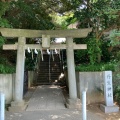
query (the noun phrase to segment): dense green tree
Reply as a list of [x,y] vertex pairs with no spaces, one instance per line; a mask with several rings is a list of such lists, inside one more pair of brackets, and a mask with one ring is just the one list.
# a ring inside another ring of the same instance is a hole
[[6,14],[6,17],[14,28],[18,28],[31,29],[42,29],[40,30],[47,29],[54,29],[54,26],[51,20],[52,20],[48,13],[47,13],[45,8],[44,8],[40,2],[40,0],[29,1],[27,0],[18,0],[17,2],[15,1],[10,2],[10,5],[9,10]]
[[[77,57],[77,63],[81,62],[94,64],[101,61],[101,59],[106,62],[110,60],[110,56],[111,52],[109,52],[108,48],[110,48],[113,43],[117,43],[114,41],[117,39],[106,39],[104,35],[104,33],[114,29],[119,29],[120,25],[120,1],[118,0],[16,0],[14,1],[12,0],[8,2],[0,2],[0,27],[11,27],[15,28],[34,29],[42,29],[40,30],[49,29],[66,29],[68,25],[75,22],[75,21],[79,21],[79,27],[77,28],[87,28],[92,27],[93,29],[92,33],[90,33],[88,37],[84,39],[75,39],[76,44],[77,43],[87,43],[88,47],[88,49],[83,51],[75,52]],[[0,36],[0,41],[1,47],[4,42],[4,38]]]
[[[9,21],[6,19],[5,18],[5,13],[8,9],[9,7],[9,3],[8,2],[4,2],[0,1],[0,27],[10,27]],[[4,44],[5,40],[0,34],[0,47]]]
[[[102,49],[102,46],[106,45],[107,48],[108,40],[107,42],[103,39],[104,37],[104,33],[109,31],[113,29],[117,29],[120,28],[120,1],[118,0],[115,1],[111,0],[84,0],[82,6],[78,6],[80,7],[75,11],[75,16],[73,17],[77,18],[78,21],[79,19],[79,28],[87,28],[92,27],[93,29],[93,31],[88,38],[86,42],[88,41],[88,53],[90,61],[93,64],[101,61],[101,57],[104,51],[104,49]],[[78,53],[79,55],[79,52]]]

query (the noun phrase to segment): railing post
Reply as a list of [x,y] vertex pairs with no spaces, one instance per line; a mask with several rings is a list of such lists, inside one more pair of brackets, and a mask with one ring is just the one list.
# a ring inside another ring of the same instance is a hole
[[0,93],[0,120],[5,120],[5,116],[4,118],[5,114],[5,95],[2,93]]
[[82,120],[87,120],[87,116],[86,107],[86,91],[83,91],[82,94]]

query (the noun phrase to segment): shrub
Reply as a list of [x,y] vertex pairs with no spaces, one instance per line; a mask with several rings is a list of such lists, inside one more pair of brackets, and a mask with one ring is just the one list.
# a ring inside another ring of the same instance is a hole
[[115,71],[116,64],[114,62],[110,62],[108,63],[94,64],[93,65],[89,64],[83,64],[76,66],[75,70],[76,68],[76,71],[82,71],[80,72],[87,71],[107,71],[108,70]]
[[11,65],[8,65],[0,64],[0,73],[5,73],[3,74],[10,73],[15,73],[15,67]]

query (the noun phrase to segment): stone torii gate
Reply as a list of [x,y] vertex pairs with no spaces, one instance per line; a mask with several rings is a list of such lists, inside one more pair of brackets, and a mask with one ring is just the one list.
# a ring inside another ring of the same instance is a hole
[[[25,103],[23,99],[23,90],[24,72],[25,54],[25,49],[29,49],[27,48],[34,49],[56,49],[54,48],[61,49],[66,49],[67,57],[68,76],[69,90],[69,99],[67,100],[67,104],[66,104],[68,108],[75,108],[79,107],[78,102],[79,101],[77,98],[76,79],[75,73],[74,58],[74,49],[87,49],[87,45],[85,44],[77,44],[73,43],[73,38],[83,38],[87,36],[90,31],[91,33],[92,29],[90,28],[85,29],[69,30],[34,30],[18,29],[4,28],[0,28],[1,35],[7,38],[18,38],[18,43],[11,45],[12,44],[3,45],[3,49],[6,50],[17,50],[17,58],[16,69],[15,88],[15,94],[13,100],[13,101],[11,104],[10,110],[13,111],[13,110],[17,111],[22,110],[24,109]],[[55,37],[59,38],[63,37],[66,38],[66,44],[62,44],[56,45],[58,44],[50,44],[50,38],[53,38],[51,37],[55,38]],[[38,37],[42,37],[42,45],[38,44],[26,44],[26,38],[40,38]]]

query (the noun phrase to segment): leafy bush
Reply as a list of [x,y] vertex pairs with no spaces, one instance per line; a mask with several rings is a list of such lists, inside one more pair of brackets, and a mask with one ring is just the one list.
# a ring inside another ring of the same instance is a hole
[[108,70],[115,71],[116,67],[116,64],[114,62],[110,62],[108,63],[94,64],[95,65],[87,64],[82,64],[78,66],[76,66],[76,69],[75,67],[76,71],[104,71]]
[[120,106],[120,60],[117,64],[116,69],[113,75],[113,91],[115,100]]
[[117,101],[120,106],[120,85],[119,85],[115,87],[114,91],[114,95],[115,101]]
[[0,37],[0,47],[2,47],[2,46],[5,42],[5,38],[1,36]]
[[6,65],[0,64],[0,73],[6,74],[7,73],[15,73],[15,67],[11,65]]
[[10,28],[11,26],[9,23],[7,19],[1,18],[0,19],[0,27],[5,27]]
[[0,59],[0,73],[6,74],[7,73],[15,73],[15,66],[9,63],[7,59],[8,58],[3,58],[5,57],[1,58]]

